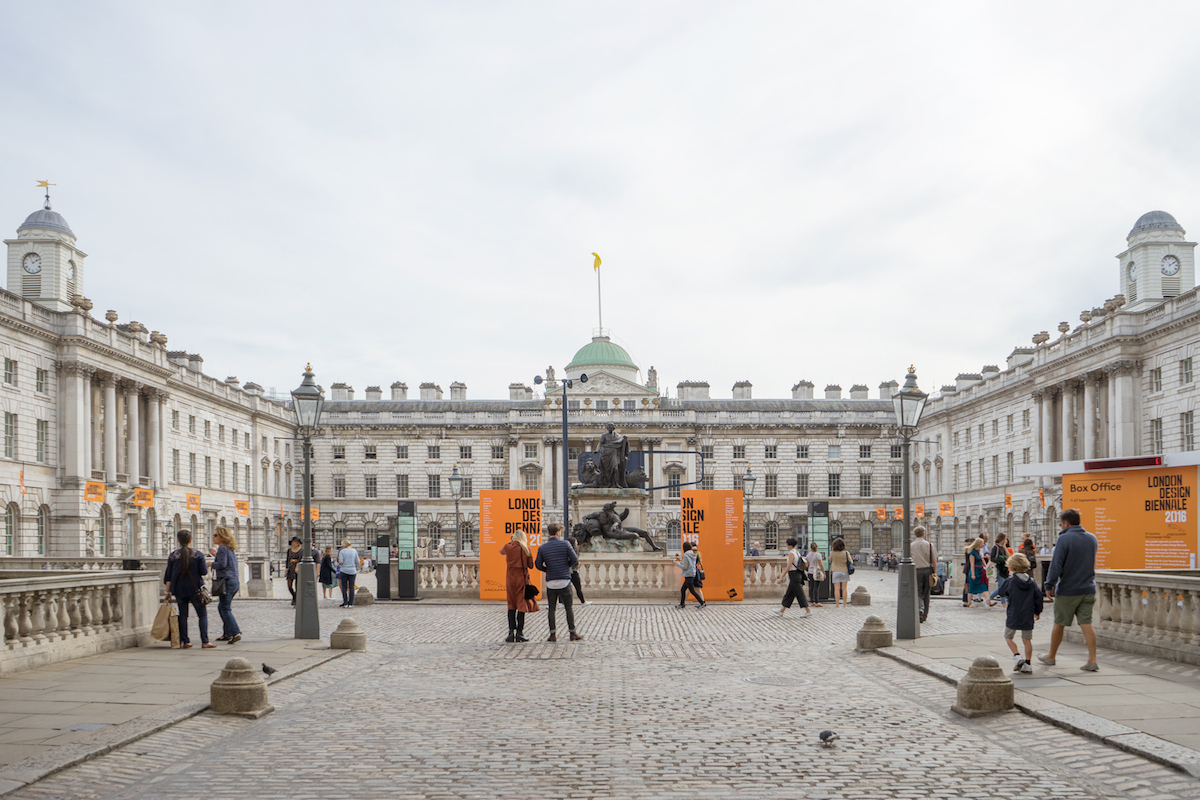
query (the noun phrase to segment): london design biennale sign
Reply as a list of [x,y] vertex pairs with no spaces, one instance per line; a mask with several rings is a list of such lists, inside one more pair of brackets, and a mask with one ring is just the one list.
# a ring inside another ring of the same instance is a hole
[[[507,558],[499,552],[519,529],[524,531],[532,554],[535,558],[543,536],[541,517],[542,498],[540,491],[496,490],[480,490],[480,542],[479,575],[481,600],[506,600],[506,586]],[[540,572],[531,568],[528,580],[541,587]]]
[[1195,569],[1197,556],[1197,514],[1196,510],[1197,466],[1113,471],[1101,471],[1063,475],[1063,507],[1079,509],[1083,527],[1097,536],[1099,543],[1096,567],[1110,569]]
[[681,495],[681,541],[690,542],[698,546],[705,575],[702,591],[706,601],[742,600],[744,595],[744,548],[742,518],[743,496],[742,491],[714,490],[682,490]]

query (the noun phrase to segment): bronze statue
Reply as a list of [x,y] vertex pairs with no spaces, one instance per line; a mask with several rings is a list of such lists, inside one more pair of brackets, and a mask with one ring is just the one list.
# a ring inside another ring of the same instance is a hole
[[595,461],[588,459],[583,462],[579,469],[579,486],[589,488],[599,488],[600,473]]
[[628,438],[615,432],[615,426],[609,422],[606,426],[608,432],[600,437],[598,450],[600,459],[600,475],[599,488],[627,488],[626,477],[626,466],[629,450]]
[[605,504],[600,511],[594,512],[585,516],[582,522],[574,527],[573,533],[583,547],[594,537],[599,536],[608,539],[628,541],[639,539],[646,541],[654,552],[663,549],[658,547],[647,532],[639,528],[622,525],[629,513],[628,507],[620,515],[615,512],[616,501]]

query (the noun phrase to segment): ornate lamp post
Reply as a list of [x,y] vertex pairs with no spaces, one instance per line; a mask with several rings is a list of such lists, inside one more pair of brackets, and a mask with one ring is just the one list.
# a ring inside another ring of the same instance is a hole
[[[569,469],[568,446],[568,410],[567,389],[573,387],[573,380],[565,377],[560,382],[562,387],[561,410],[562,434],[562,492],[564,537],[569,535],[569,480],[568,473]],[[547,380],[539,375],[534,378],[535,385],[539,385]],[[588,380],[587,374],[581,374],[578,381],[585,384]]]
[[910,537],[911,515],[910,470],[910,441],[919,423],[928,395],[919,390],[914,367],[910,366],[904,385],[892,398],[898,428],[902,438],[903,481],[903,532],[902,555],[899,573],[897,630],[896,639],[914,639],[919,637],[919,610],[915,570],[911,557]]
[[750,501],[753,496],[756,482],[756,475],[755,477],[748,467],[741,479],[743,489],[745,509],[744,512],[744,554],[749,555],[750,540],[749,539],[749,521]]
[[302,545],[303,556],[298,568],[298,589],[294,633],[294,637],[300,639],[320,639],[320,629],[316,589],[316,563],[312,560],[311,501],[311,438],[319,424],[324,402],[323,394],[315,383],[310,363],[306,368],[301,386],[292,392],[293,406],[298,429],[302,437],[302,446],[304,455]]
[[450,487],[450,491],[455,504],[456,536],[457,545],[458,549],[457,554],[461,556],[464,551],[462,529],[459,506],[463,491],[464,479],[459,472],[457,464],[453,466],[452,473],[448,480]]

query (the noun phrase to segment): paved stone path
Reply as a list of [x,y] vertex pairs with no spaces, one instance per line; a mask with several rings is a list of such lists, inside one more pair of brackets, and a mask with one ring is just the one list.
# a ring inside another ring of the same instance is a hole
[[[943,682],[877,655],[853,653],[852,634],[869,612],[894,617],[894,606],[820,610],[811,620],[770,618],[768,605],[713,604],[706,609],[597,604],[579,610],[584,643],[545,644],[545,611],[529,622],[530,645],[502,645],[504,609],[491,605],[394,604],[353,610],[370,638],[371,652],[347,655],[271,688],[276,712],[256,721],[202,714],[8,795],[15,798],[330,798],[493,798],[507,795],[555,798],[981,798],[987,796],[1046,798],[1200,798],[1200,783],[1182,773],[1017,713],[969,722],[949,712],[955,689]],[[291,610],[285,603],[258,602],[238,608],[241,626],[265,636],[290,634]],[[946,604],[935,606],[929,633],[976,630],[986,617]],[[816,734],[829,727],[843,737],[831,749],[819,746]],[[326,635],[345,611],[324,609]]]

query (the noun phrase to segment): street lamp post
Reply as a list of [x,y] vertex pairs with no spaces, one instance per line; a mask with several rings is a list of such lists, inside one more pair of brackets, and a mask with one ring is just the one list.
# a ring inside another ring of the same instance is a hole
[[756,482],[756,475],[755,477],[748,467],[741,479],[743,487],[744,501],[744,529],[743,533],[744,543],[744,552],[748,557],[750,548],[749,531],[749,521],[750,501],[753,495]]
[[301,386],[292,392],[293,408],[298,428],[301,435],[304,460],[303,486],[304,514],[302,524],[302,559],[298,566],[298,587],[294,631],[294,639],[320,639],[320,628],[316,589],[316,563],[312,560],[311,459],[311,437],[317,428],[323,408],[323,394],[315,382],[310,363],[306,368]]
[[[567,389],[573,386],[573,380],[565,377],[561,381],[562,390],[561,407],[562,439],[562,500],[563,512],[562,523],[564,530],[564,537],[569,535],[569,480],[568,473],[569,469],[568,446],[568,410]],[[534,378],[535,385],[541,385],[546,380],[539,375]],[[582,384],[589,380],[587,374],[581,374],[579,380]]]
[[459,472],[457,464],[455,464],[451,475],[448,480],[449,481],[451,494],[455,504],[456,536],[456,540],[458,544],[458,555],[462,556],[464,551],[462,529],[459,505],[463,489],[464,479]]
[[896,639],[915,639],[919,637],[919,604],[917,592],[915,568],[911,558],[910,534],[911,520],[910,459],[910,441],[919,423],[928,395],[919,390],[914,367],[910,366],[904,385],[892,398],[898,427],[902,438],[903,541],[899,575],[897,623]]

